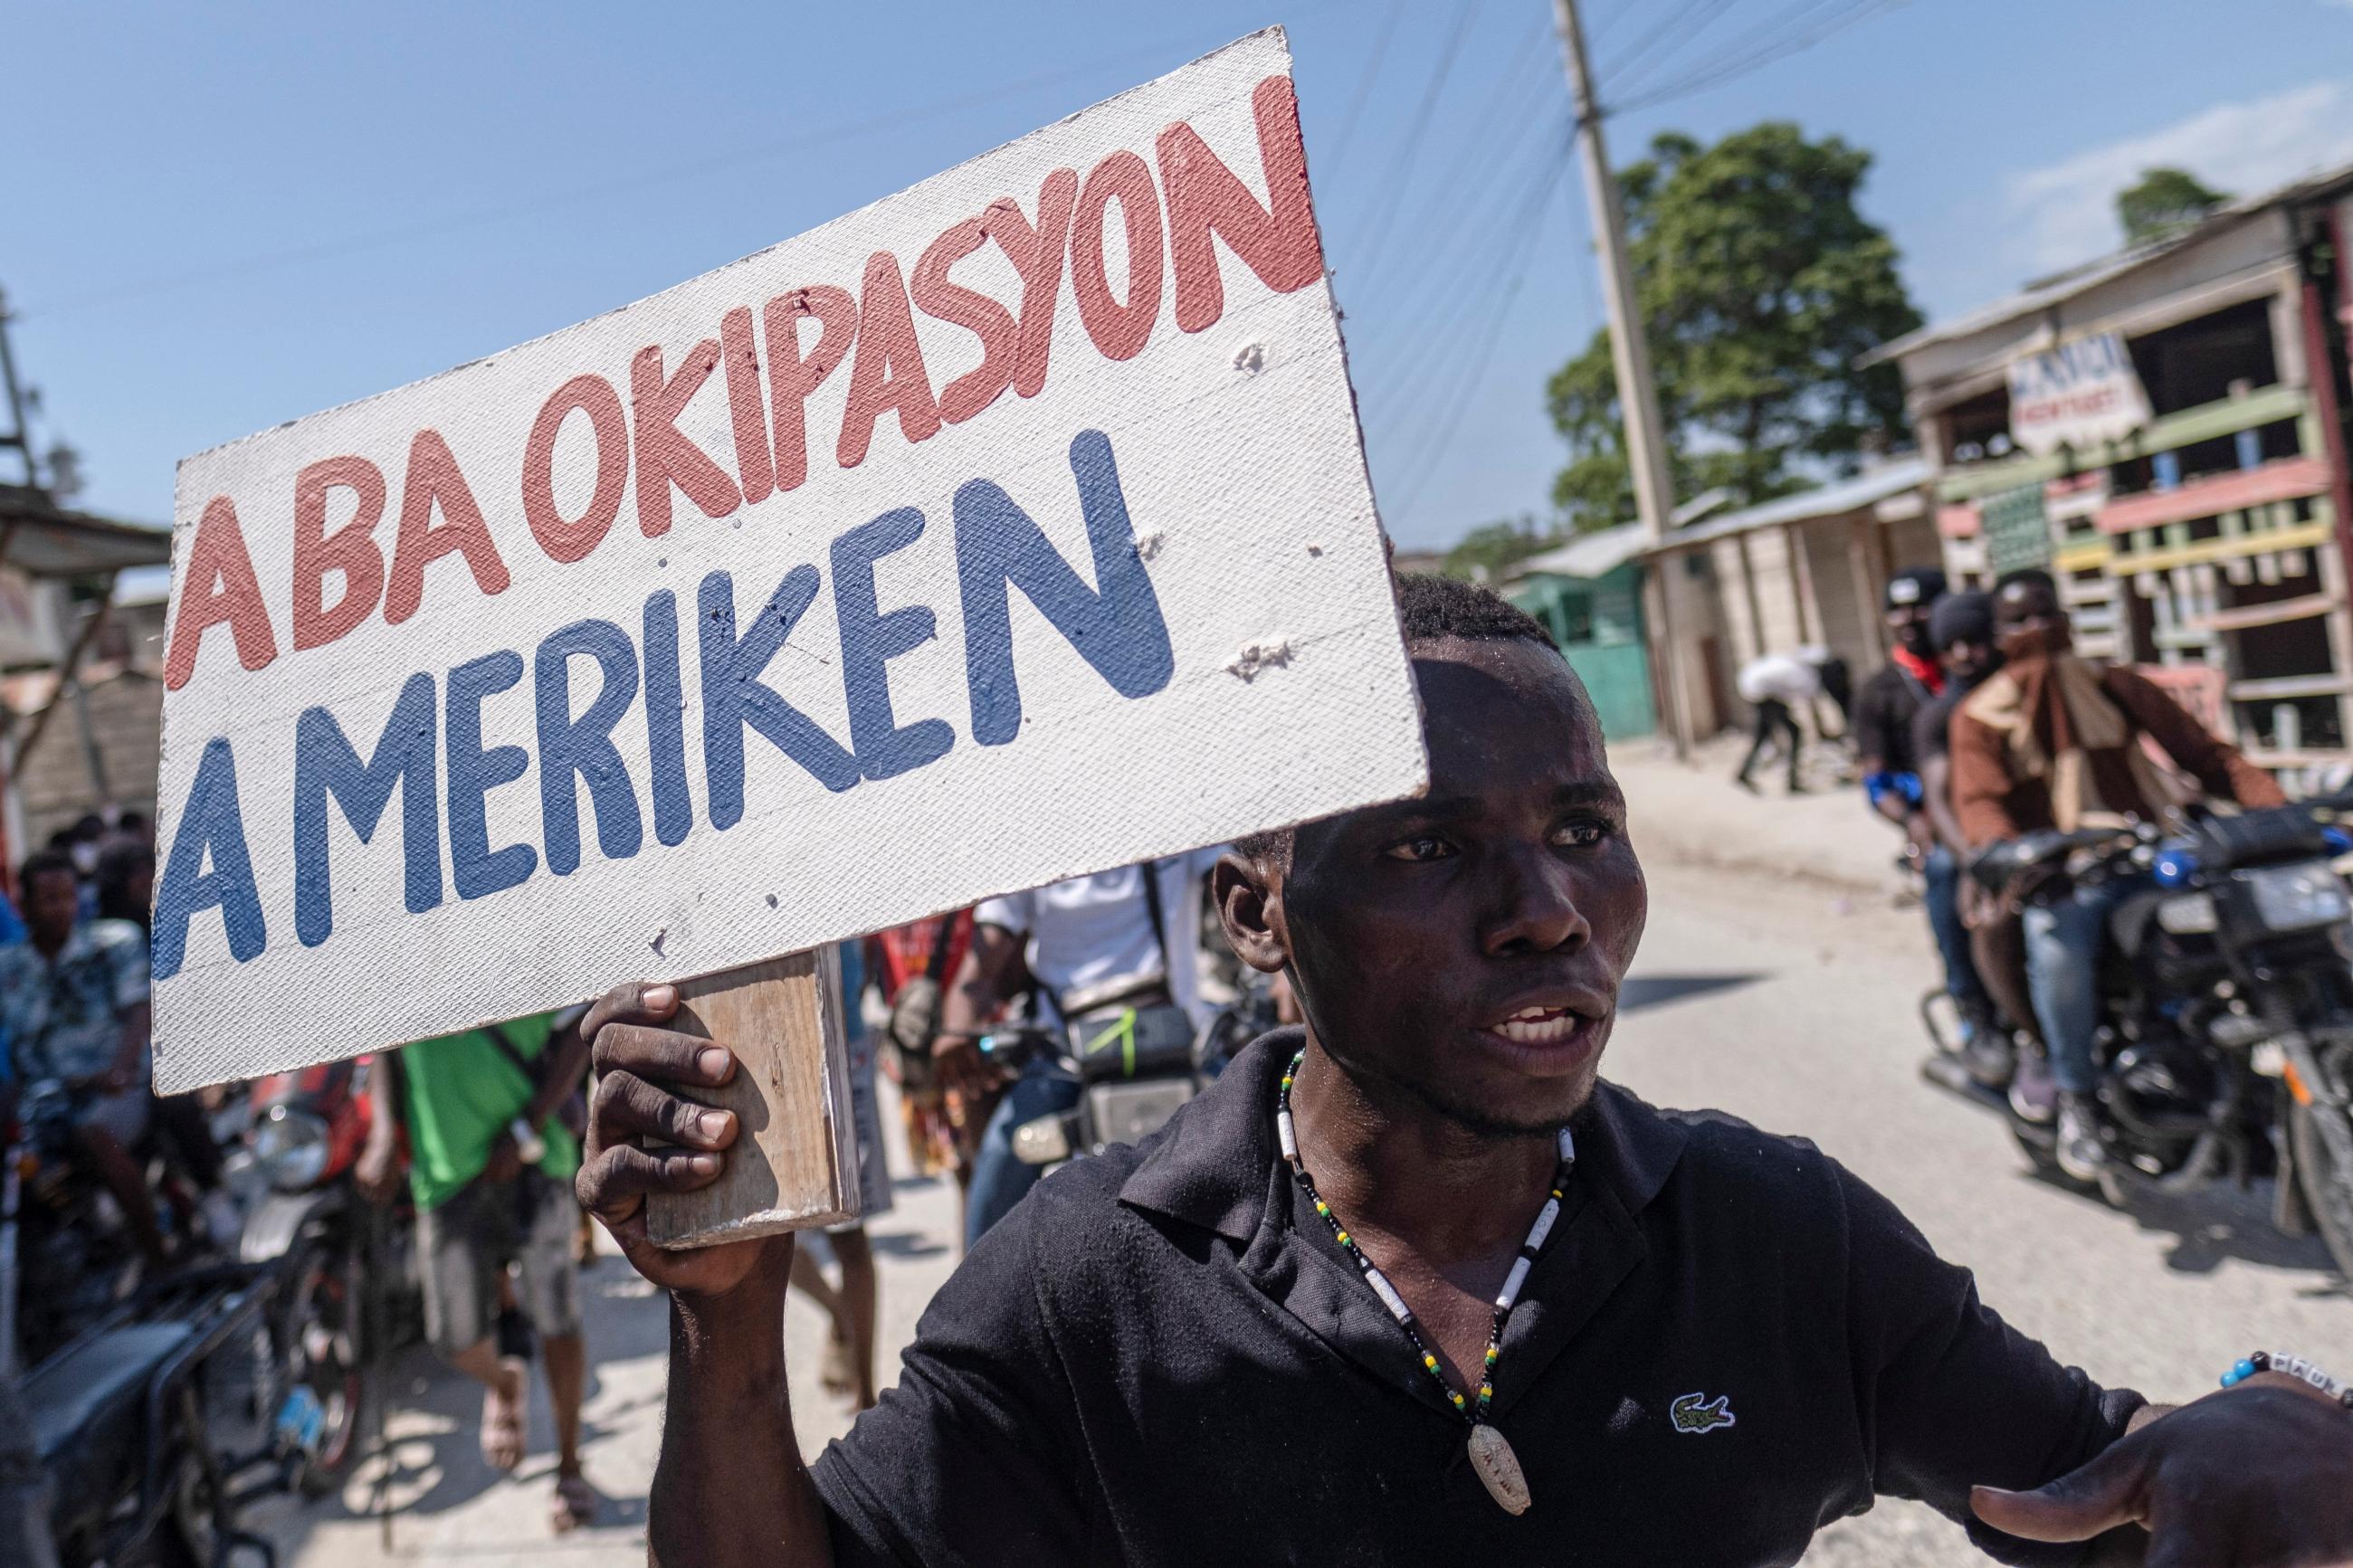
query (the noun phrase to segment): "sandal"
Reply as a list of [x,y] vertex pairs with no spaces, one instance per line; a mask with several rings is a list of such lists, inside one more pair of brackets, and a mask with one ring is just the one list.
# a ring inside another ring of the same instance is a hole
[[521,1463],[525,1454],[527,1402],[529,1387],[527,1363],[511,1360],[501,1361],[501,1376],[511,1379],[511,1394],[499,1389],[486,1390],[480,1445],[484,1462],[500,1473],[512,1473]]
[[600,1496],[582,1475],[558,1476],[550,1503],[549,1522],[552,1532],[560,1535],[593,1523],[602,1502]]

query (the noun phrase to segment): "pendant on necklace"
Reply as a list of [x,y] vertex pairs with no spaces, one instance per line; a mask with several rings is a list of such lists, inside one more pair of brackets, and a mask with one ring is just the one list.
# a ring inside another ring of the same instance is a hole
[[1506,1439],[1496,1427],[1482,1422],[1472,1425],[1468,1442],[1468,1450],[1472,1468],[1497,1504],[1514,1517],[1527,1511],[1532,1500],[1522,1468]]

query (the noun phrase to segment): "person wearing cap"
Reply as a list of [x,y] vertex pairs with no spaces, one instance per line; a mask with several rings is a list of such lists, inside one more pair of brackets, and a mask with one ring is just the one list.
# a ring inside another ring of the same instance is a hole
[[1921,810],[1917,772],[1911,742],[1911,723],[1921,708],[1943,694],[1944,679],[1930,637],[1929,623],[1935,604],[1947,591],[1946,575],[1936,568],[1908,568],[1891,576],[1883,594],[1883,615],[1891,643],[1889,662],[1865,680],[1856,696],[1853,732],[1869,802],[1875,812],[1906,831],[1907,842],[1923,854],[1934,839]]
[[1931,630],[1932,615],[1947,590],[1947,577],[1936,567],[1900,570],[1888,580],[1883,604],[1891,646],[1889,663],[1866,680],[1857,695],[1853,727],[1866,795],[1872,809],[1904,831],[1905,858],[1922,873],[1924,903],[1946,973],[1946,988],[1961,1007],[1965,1037],[1973,1037],[1987,1013],[1984,989],[1976,972],[1959,914],[1959,863],[1942,847],[1924,805],[1924,794],[1913,737],[1917,714],[1945,693],[1946,680]]
[[[1976,687],[2000,668],[2002,661],[1993,631],[1993,597],[1980,591],[1951,592],[1936,602],[1929,619],[1930,642],[1944,674],[1944,690],[1915,714],[1910,739],[1922,786],[1922,809],[1935,839],[1923,870],[1930,888],[1949,887],[1951,898],[1925,900],[1936,944],[1947,966],[1947,986],[1962,1019],[1964,1053],[1973,1077],[1996,1089],[2010,1083],[2016,1061],[2000,1017],[2031,1026],[2017,912],[1986,910],[1971,919],[1959,870],[1968,847],[1951,808],[1949,731],[1952,713]],[[1955,974],[1966,974],[1968,984],[1955,987]]]

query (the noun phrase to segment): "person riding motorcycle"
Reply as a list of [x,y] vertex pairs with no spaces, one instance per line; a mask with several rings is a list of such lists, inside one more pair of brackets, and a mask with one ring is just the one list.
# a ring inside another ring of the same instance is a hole
[[[2097,667],[2073,651],[2070,622],[2050,574],[2030,568],[2005,575],[1995,589],[1995,631],[2005,663],[1956,710],[1949,732],[1952,813],[1975,854],[2032,832],[2163,821],[2175,809],[2170,789],[2142,742],[2148,739],[2208,793],[2251,808],[2285,804],[2280,786],[2230,745],[2215,738],[2157,686],[2127,667]],[[2028,987],[2059,1092],[2057,1158],[2062,1170],[2079,1182],[2097,1179],[2104,1163],[2093,1051],[2099,1024],[2098,977],[2110,913],[2140,882],[2122,877],[2023,909]]]
[[1913,716],[1910,740],[1921,785],[1921,812],[1934,844],[1927,861],[1950,868],[1949,905],[1929,904],[1940,952],[1949,953],[1957,947],[1967,955],[1973,993],[1955,990],[1953,960],[1947,958],[1947,993],[1953,995],[1963,1024],[1961,1049],[1972,1078],[1988,1088],[2001,1089],[2011,1083],[2015,1057],[2002,1020],[2031,1025],[2032,1014],[2026,994],[2016,912],[1986,909],[1960,871],[1969,847],[1951,807],[1949,734],[1951,716],[1970,693],[2001,667],[1994,635],[1992,595],[1972,590],[1947,594],[1935,602],[1928,636],[1944,677],[1943,690]]
[[73,860],[61,850],[43,850],[27,858],[18,876],[29,932],[26,942],[0,951],[0,1027],[9,1039],[16,1077],[26,1086],[52,1079],[69,1089],[74,1153],[113,1198],[145,1262],[153,1268],[167,1262],[167,1248],[155,1199],[135,1150],[147,1132],[152,1099],[146,1084],[151,1010],[148,969],[141,932],[128,922],[111,920],[79,921],[80,889]]
[[1990,1002],[1978,974],[1960,910],[1960,862],[1938,832],[1928,803],[1917,721],[1921,714],[1943,703],[1955,680],[1943,663],[1933,619],[1948,597],[1946,574],[1936,568],[1908,568],[1891,576],[1884,590],[1884,623],[1891,640],[1889,661],[1865,681],[1855,698],[1852,731],[1867,800],[1874,814],[1894,825],[1904,836],[1905,859],[1921,874],[1923,908],[1945,973],[1945,989],[1957,1010],[1965,1047],[1973,1051],[1997,1036]]
[[1078,1101],[1079,1085],[1039,1058],[1007,1089],[995,1065],[983,1059],[976,1047],[1000,1008],[1034,988],[1060,1024],[1071,1027],[1125,1009],[1178,1008],[1193,1028],[1203,1020],[1198,987],[1200,880],[1224,850],[1219,847],[1069,879],[1025,893],[985,901],[975,910],[973,935],[946,994],[933,1060],[942,1084],[975,1105],[999,1092],[980,1142],[965,1205],[965,1243],[968,1249],[1036,1184],[1041,1170],[1015,1157],[1013,1129],[1035,1118],[1068,1110]]

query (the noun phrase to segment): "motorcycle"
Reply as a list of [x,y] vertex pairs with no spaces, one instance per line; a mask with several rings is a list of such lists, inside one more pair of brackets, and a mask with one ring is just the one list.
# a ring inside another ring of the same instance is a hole
[[76,1090],[55,1079],[29,1083],[18,1102],[16,1136],[10,1143],[8,1177],[16,1185],[8,1217],[17,1264],[42,1287],[26,1298],[9,1291],[9,1306],[16,1315],[5,1342],[26,1366],[41,1363],[132,1291],[142,1272],[138,1248],[116,1201],[75,1151]]
[[1234,999],[1217,1011],[1195,1034],[1187,1050],[1145,1056],[1115,1047],[1123,1025],[1133,1030],[1134,1012],[1078,1025],[1086,1042],[1075,1050],[1062,1031],[1033,1024],[995,1030],[980,1041],[981,1053],[1014,1077],[1040,1055],[1052,1058],[1055,1072],[1082,1086],[1074,1109],[1034,1119],[1013,1130],[1013,1152],[1025,1163],[1047,1167],[1101,1152],[1114,1143],[1136,1143],[1160,1129],[1182,1106],[1215,1079],[1236,1051],[1277,1024],[1271,978],[1249,972]]
[[237,1246],[241,1262],[270,1270],[277,1282],[276,1306],[269,1315],[263,1398],[288,1482],[307,1496],[322,1495],[340,1488],[359,1456],[367,1368],[382,1340],[397,1339],[421,1321],[421,1305],[412,1284],[413,1226],[405,1215],[376,1209],[358,1193],[353,1173],[374,1116],[366,1079],[374,1058],[364,1057],[262,1078],[249,1090],[244,1154],[233,1163],[240,1184],[256,1187]]
[[[2353,900],[2331,861],[2352,849],[2353,794],[2229,816],[2200,815],[2179,836],[2143,826],[2038,832],[1988,851],[1970,869],[1991,888],[2024,887],[2028,902],[2053,903],[2082,889],[2128,879],[2134,885],[2111,913],[2101,973],[2102,1019],[2094,1051],[2105,1153],[2102,1194],[2120,1205],[2137,1183],[2178,1194],[2219,1179],[2275,1178],[2274,1221],[2289,1235],[2318,1227],[2340,1268],[2353,1278]],[[2054,1130],[2005,1100],[2012,1133],[2039,1169],[2056,1171]]]
[[[44,1500],[31,1527],[47,1532],[43,1544],[63,1567],[145,1563],[220,1568],[241,1552],[274,1562],[272,1549],[238,1525],[240,1508],[276,1481],[266,1454],[227,1458],[216,1444],[210,1403],[223,1351],[248,1338],[268,1306],[274,1281],[264,1269],[217,1265],[178,1273],[140,1287],[75,1322],[71,1335],[25,1370],[8,1414],[23,1429],[6,1436],[38,1477]],[[23,1335],[40,1331],[52,1290],[48,1275],[33,1292],[23,1287],[40,1256],[24,1249],[29,1129],[19,1126],[0,1168],[0,1380],[16,1379]]]

